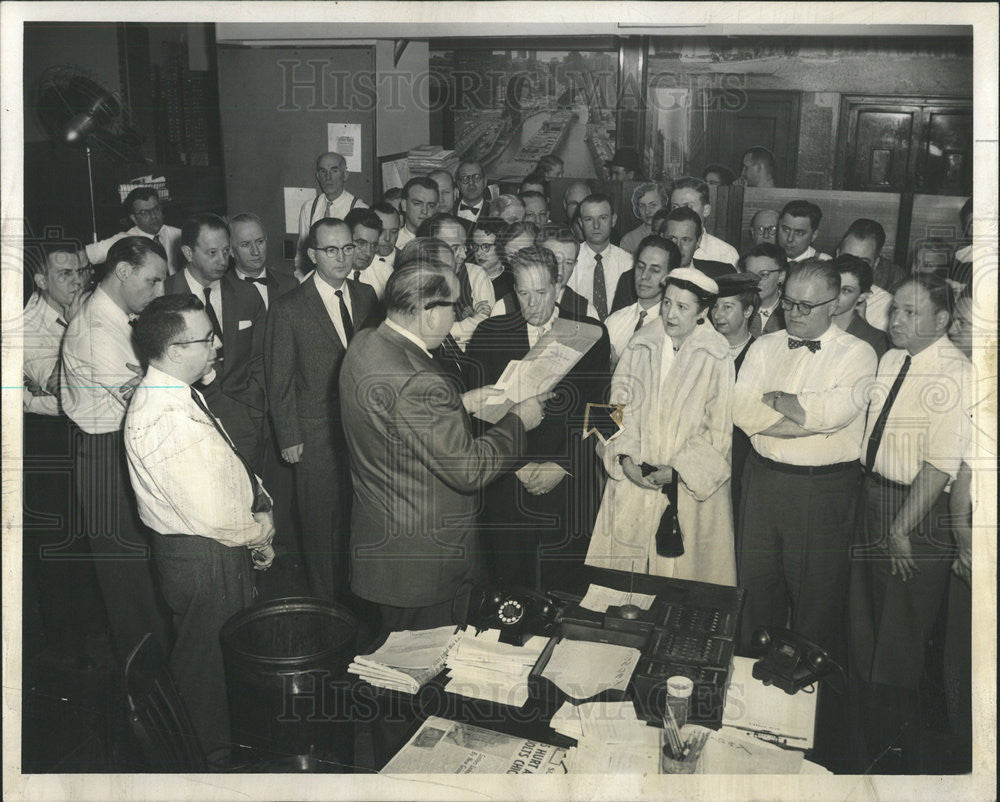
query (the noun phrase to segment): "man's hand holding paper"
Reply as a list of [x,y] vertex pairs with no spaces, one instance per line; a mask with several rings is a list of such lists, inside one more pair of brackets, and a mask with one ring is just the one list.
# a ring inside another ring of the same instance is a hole
[[527,491],[533,495],[541,495],[549,492],[555,488],[563,478],[569,475],[567,471],[556,463],[552,462],[539,463],[531,462],[523,466],[515,473]]

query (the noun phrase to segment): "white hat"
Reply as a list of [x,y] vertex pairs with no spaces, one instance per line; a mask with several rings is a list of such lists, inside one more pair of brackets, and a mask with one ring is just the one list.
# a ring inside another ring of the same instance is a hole
[[668,277],[668,281],[673,280],[681,280],[694,285],[711,295],[718,295],[719,288],[716,282],[699,269],[691,267],[685,268],[677,268],[669,272]]

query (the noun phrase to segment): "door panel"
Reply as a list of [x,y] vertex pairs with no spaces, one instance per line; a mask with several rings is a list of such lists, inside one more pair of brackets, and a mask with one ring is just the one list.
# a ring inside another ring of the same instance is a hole
[[964,195],[972,193],[972,111],[930,108],[926,111],[926,145],[922,151],[922,160],[917,177],[917,189],[945,195]]
[[920,108],[895,111],[877,109],[862,109],[857,111],[854,122],[854,140],[849,145],[848,170],[850,189],[858,191],[890,191],[905,184],[909,168],[910,142],[919,120]]

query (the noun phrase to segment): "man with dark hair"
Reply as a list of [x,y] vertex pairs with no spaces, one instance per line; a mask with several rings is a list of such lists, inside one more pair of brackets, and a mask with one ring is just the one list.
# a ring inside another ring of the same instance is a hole
[[266,405],[263,360],[263,342],[266,312],[262,298],[255,288],[228,270],[231,252],[229,227],[226,221],[214,214],[202,213],[190,217],[182,226],[181,249],[187,261],[185,268],[165,281],[165,293],[170,294],[194,294],[204,303],[206,312],[221,343],[214,370],[201,379],[199,388],[203,393],[213,414],[222,421],[228,434],[255,470],[261,471],[263,463]]
[[396,246],[400,249],[417,236],[417,230],[423,222],[433,216],[437,211],[439,192],[437,184],[428,177],[416,177],[410,179],[403,188],[403,195],[400,208],[403,216],[404,226],[400,229]]
[[540,158],[534,172],[539,173],[546,179],[549,180],[562,177],[564,172],[564,163],[562,159],[552,154],[547,154]]
[[[567,311],[577,317],[587,317],[598,319],[596,311],[590,303],[567,285],[574,272],[580,248],[580,243],[569,229],[550,225],[542,229],[537,239],[537,244],[553,253],[556,258],[559,274],[559,283],[561,290],[557,302],[561,310]],[[504,311],[509,313],[513,308]]]
[[390,274],[395,265],[396,258],[399,252],[397,244],[402,218],[399,212],[393,205],[383,200],[372,207],[372,211],[377,214],[382,224],[378,247],[374,262],[379,266],[380,270],[388,270]]
[[813,258],[828,260],[831,256],[816,251],[812,244],[818,236],[822,213],[818,206],[808,201],[796,200],[786,204],[779,215],[777,238],[777,243],[785,252],[789,265]]
[[524,205],[525,209],[525,221],[532,222],[540,228],[549,222],[549,213],[547,196],[540,191],[532,190],[522,190],[518,196]]
[[350,277],[354,280],[371,286],[379,300],[383,297],[385,286],[392,269],[383,261],[375,261],[381,241],[383,226],[381,216],[375,212],[367,209],[355,209],[348,214],[345,222],[352,231],[353,242],[355,246]]
[[750,437],[752,450],[745,469],[741,510],[743,547],[740,564],[740,583],[748,592],[743,621],[743,644],[748,644],[757,626],[788,627],[826,649],[838,662],[843,660],[846,646],[843,629],[849,564],[848,560],[861,477],[858,459],[865,419],[861,388],[874,374],[877,359],[870,346],[833,324],[832,317],[839,299],[840,275],[828,262],[811,261],[790,269],[781,300],[788,331],[762,335],[750,348],[737,379],[733,409],[734,423]]
[[634,301],[632,294],[634,290],[630,285],[626,294],[620,297],[617,291],[620,279],[632,266],[631,256],[625,251],[610,242],[611,232],[617,220],[611,198],[603,194],[590,194],[580,202],[579,212],[584,238],[577,261],[576,267],[567,285],[591,303],[602,321],[612,312]]
[[269,498],[259,479],[239,452],[194,385],[213,368],[218,340],[201,300],[187,293],[157,298],[141,312],[133,327],[133,342],[147,369],[125,416],[124,445],[140,517],[150,530],[153,558],[164,597],[173,614],[176,639],[170,652],[170,669],[191,718],[201,746],[207,755],[227,750],[231,744],[225,676],[219,635],[224,622],[253,603],[250,548],[254,550],[255,568],[266,569],[275,555],[270,545],[274,532]]
[[866,320],[874,327],[883,331],[887,329],[893,289],[905,278],[906,274],[904,270],[889,260],[883,258],[882,253],[886,239],[885,230],[877,221],[865,218],[860,218],[852,222],[843,236],[835,251],[837,255],[845,254],[857,257],[867,262],[872,271],[872,286],[871,295],[863,305],[863,313]]
[[490,200],[486,196],[487,184],[485,171],[481,163],[473,161],[462,161],[457,168],[455,182],[458,187],[460,198],[457,209],[457,217],[472,223],[491,215]]
[[749,323],[750,334],[756,338],[785,328],[784,313],[779,303],[788,266],[784,251],[777,244],[763,243],[755,246],[742,257],[742,272],[756,274],[759,284],[760,302]]
[[879,360],[889,348],[889,342],[885,332],[875,328],[866,322],[858,312],[858,308],[863,305],[870,295],[872,287],[872,270],[868,263],[857,257],[846,254],[840,254],[830,261],[830,265],[840,271],[841,281],[840,299],[833,318],[834,323],[851,335],[855,336],[871,345]]
[[614,181],[643,180],[643,170],[640,155],[634,148],[622,147],[615,150],[612,158],[604,163],[608,179]]
[[702,178],[709,186],[729,186],[733,184],[735,177],[733,173],[729,168],[721,164],[713,163],[706,166],[703,171]]
[[346,160],[341,154],[332,151],[321,154],[316,161],[315,177],[320,190],[314,199],[305,202],[300,209],[295,260],[296,271],[301,275],[307,272],[309,263],[304,254],[305,241],[312,224],[319,220],[327,217],[343,219],[349,211],[359,206],[363,207],[367,205],[364,201],[356,197],[346,189],[346,183],[349,173]]
[[132,190],[126,197],[122,204],[125,215],[133,223],[132,227],[96,243],[87,244],[79,253],[82,261],[86,264],[94,265],[106,262],[110,247],[121,238],[128,236],[139,236],[152,239],[163,247],[167,255],[168,274],[173,274],[184,262],[179,250],[180,230],[163,223],[163,213],[158,192],[154,187],[139,187]]
[[711,213],[709,186],[705,181],[694,177],[683,177],[675,181],[670,197],[670,208],[686,207],[696,212],[702,219],[703,231],[698,248],[694,254],[694,259],[701,261],[710,261],[728,264],[735,268],[740,255],[735,248],[703,229]]
[[477,492],[499,475],[516,453],[517,444],[541,422],[543,397],[531,398],[517,405],[485,435],[474,438],[470,417],[495,390],[481,388],[461,395],[431,355],[452,328],[459,283],[447,268],[414,265],[393,272],[386,289],[387,318],[379,327],[359,332],[345,358],[340,374],[339,391],[354,488],[351,519],[351,589],[356,595],[378,605],[382,631],[425,629],[451,624],[454,595],[464,582],[479,578],[481,556],[476,529]]
[[518,195],[522,196],[527,192],[538,192],[542,194],[548,203],[550,188],[549,183],[542,172],[535,171],[527,175],[521,182],[518,189]]
[[739,181],[748,187],[772,188],[776,186],[775,179],[775,160],[773,155],[767,148],[756,146],[747,150],[742,157],[742,171]]
[[146,633],[150,631],[163,651],[167,652],[169,623],[148,562],[148,542],[135,507],[135,498],[129,485],[122,442],[122,426],[130,398],[141,377],[140,360],[132,347],[130,319],[142,311],[153,299],[163,294],[163,284],[168,272],[163,247],[148,237],[131,236],[118,239],[107,252],[107,274],[68,325],[63,339],[60,389],[63,410],[79,429],[74,436],[74,474],[83,516],[83,535],[88,538],[110,625],[115,654],[121,664]]
[[607,332],[597,320],[577,318],[557,306],[559,273],[555,256],[548,250],[535,245],[518,251],[511,263],[519,309],[513,313],[489,319],[478,326],[466,352],[475,379],[473,386],[494,384],[512,360],[520,360],[553,326],[572,330],[599,325],[601,336],[553,390],[565,403],[546,412],[545,420],[527,438],[518,462],[486,491],[483,510],[483,536],[493,580],[502,586],[514,584],[576,592],[585,588],[580,573],[600,498],[601,474],[592,445],[581,438],[586,403],[604,397],[610,382],[610,345]]
[[343,221],[326,217],[313,225],[307,241],[307,256],[317,267],[311,276],[297,288],[274,302],[268,317],[265,342],[267,389],[278,444],[283,458],[295,468],[305,568],[313,595],[332,601],[341,597],[346,589],[347,568],[346,547],[350,485],[345,453],[338,376],[346,352],[357,331],[366,326],[378,303],[374,289],[350,278],[355,246],[350,227]]
[[232,217],[229,222],[231,233],[232,253],[235,262],[234,271],[235,277],[254,287],[260,296],[266,310],[272,297],[276,297],[289,291],[298,285],[294,277],[282,271],[267,268],[267,237],[261,219],[254,213],[241,213]]
[[[722,275],[736,272],[735,267],[725,262],[697,259],[694,255],[700,246],[704,233],[701,217],[698,213],[686,206],[679,206],[670,210],[664,217],[654,216],[654,231],[675,244],[681,253],[681,267],[693,267],[699,269],[706,275],[714,279]],[[662,219],[662,227],[657,230],[656,222],[657,218]]]

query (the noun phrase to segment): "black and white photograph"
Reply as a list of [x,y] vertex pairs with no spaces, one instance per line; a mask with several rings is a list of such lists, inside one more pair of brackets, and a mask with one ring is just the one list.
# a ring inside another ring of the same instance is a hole
[[4,800],[596,799],[987,800],[996,796],[998,6],[986,3],[152,2],[10,2],[2,3],[3,736]]

